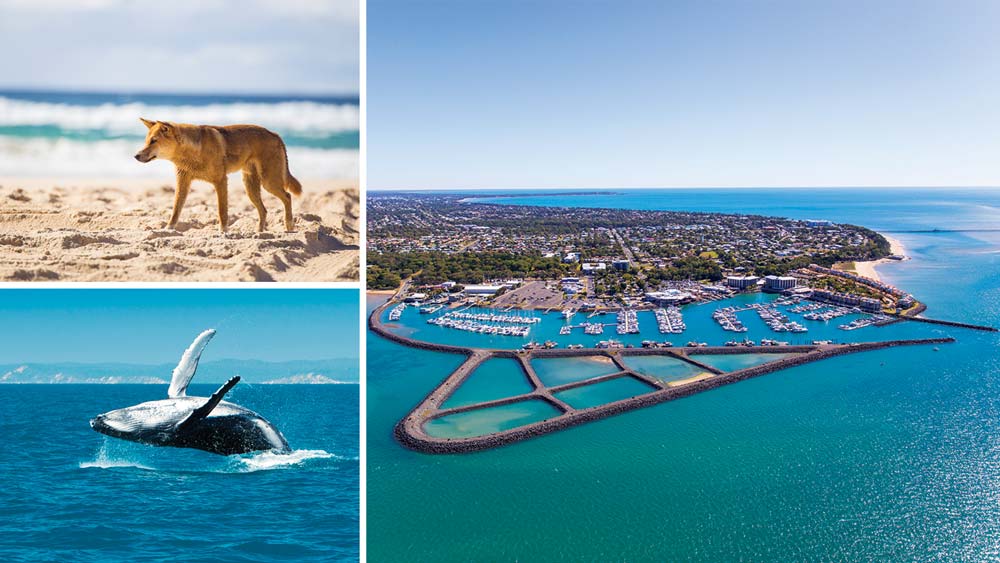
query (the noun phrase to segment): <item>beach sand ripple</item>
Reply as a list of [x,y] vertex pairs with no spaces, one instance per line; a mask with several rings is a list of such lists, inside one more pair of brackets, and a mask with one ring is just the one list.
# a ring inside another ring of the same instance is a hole
[[297,230],[291,234],[283,231],[281,205],[272,195],[263,194],[268,211],[268,232],[256,233],[257,215],[238,181],[230,180],[229,199],[230,228],[224,235],[218,231],[216,194],[210,185],[195,182],[176,230],[165,229],[174,196],[171,182],[141,180],[85,181],[7,180],[0,180],[0,281],[357,281],[359,273],[359,190],[354,182],[318,181],[304,183],[304,196],[292,200]]

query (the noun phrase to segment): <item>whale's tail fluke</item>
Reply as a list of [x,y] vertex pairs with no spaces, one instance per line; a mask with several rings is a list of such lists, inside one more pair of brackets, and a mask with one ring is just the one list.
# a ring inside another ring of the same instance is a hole
[[215,329],[208,329],[201,333],[186,350],[182,356],[178,364],[173,371],[171,382],[168,391],[168,397],[175,398],[186,396],[186,390],[196,372],[202,351],[216,333]]

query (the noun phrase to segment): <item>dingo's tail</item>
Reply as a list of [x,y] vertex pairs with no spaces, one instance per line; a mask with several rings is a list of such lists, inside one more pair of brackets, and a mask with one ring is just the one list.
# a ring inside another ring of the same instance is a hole
[[299,181],[290,174],[290,172],[286,172],[286,179],[284,187],[286,191],[292,194],[297,196],[302,194],[302,187]]
[[289,167],[287,149],[282,140],[282,148],[284,153],[286,166],[284,188],[290,194],[298,196],[302,194],[302,187],[300,183],[296,178],[292,176]]

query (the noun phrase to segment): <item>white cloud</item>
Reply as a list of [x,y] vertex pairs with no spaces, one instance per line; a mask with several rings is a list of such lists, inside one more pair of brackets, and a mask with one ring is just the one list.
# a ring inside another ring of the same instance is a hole
[[0,9],[11,10],[23,12],[68,11],[95,11],[104,10],[122,4],[122,0],[0,0]]
[[359,2],[354,0],[256,0],[256,5],[260,8],[273,11],[274,13],[298,17],[330,17],[343,21],[355,22],[359,20]]
[[357,1],[255,0],[246,3],[220,0],[179,0],[168,3],[115,0],[0,0],[0,48],[12,52],[31,52],[32,57],[0,57],[0,88],[90,89],[95,90],[309,93],[357,93],[359,77],[359,14]]

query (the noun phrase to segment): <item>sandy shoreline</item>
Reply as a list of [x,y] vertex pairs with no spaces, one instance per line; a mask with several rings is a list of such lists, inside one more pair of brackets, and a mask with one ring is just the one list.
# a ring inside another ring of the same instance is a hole
[[391,296],[395,295],[398,291],[398,289],[394,290],[377,290],[367,289],[366,293],[371,296]]
[[0,281],[293,281],[310,282],[359,280],[359,192],[356,181],[302,180],[304,195],[293,199],[296,232],[284,233],[280,201],[266,192],[262,198],[268,210],[268,232],[256,233],[256,212],[246,194],[238,175],[229,176],[229,231],[219,233],[215,190],[208,184],[195,181],[176,230],[164,229],[173,204],[173,179],[80,179],[0,178]]
[[[866,277],[876,280],[882,281],[876,269],[877,266],[889,263],[897,263],[900,261],[884,258],[879,260],[854,263],[854,269],[857,274]],[[890,242],[890,254],[895,255],[905,256],[905,248],[899,240],[884,233],[879,233]]]

